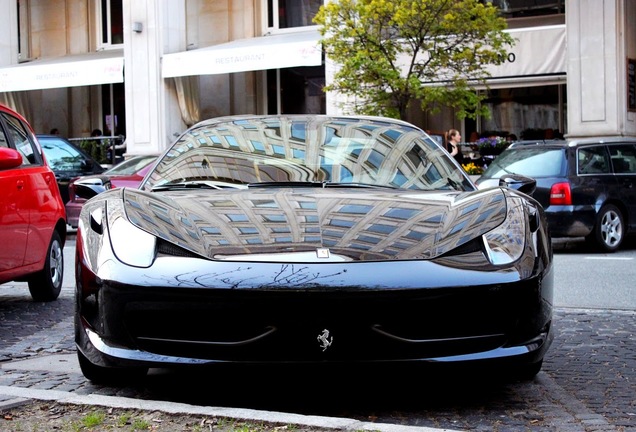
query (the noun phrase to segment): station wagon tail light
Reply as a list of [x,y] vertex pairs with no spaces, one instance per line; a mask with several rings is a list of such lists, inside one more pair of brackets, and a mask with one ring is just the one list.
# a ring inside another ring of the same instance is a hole
[[553,184],[550,191],[550,205],[572,205],[571,192],[570,184],[567,182]]

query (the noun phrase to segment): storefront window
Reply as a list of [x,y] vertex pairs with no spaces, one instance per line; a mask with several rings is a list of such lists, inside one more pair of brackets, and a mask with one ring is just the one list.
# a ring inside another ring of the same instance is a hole
[[101,86],[102,113],[104,113],[104,124],[103,134],[107,136],[126,136],[125,94],[125,88],[123,83],[115,83]]
[[268,114],[324,114],[326,110],[326,101],[325,94],[322,89],[325,84],[324,66],[315,67],[303,67],[268,70],[266,74],[267,80],[267,90]]
[[[551,85],[547,86],[533,86],[503,89],[494,89],[489,91],[489,97],[484,102],[488,107],[491,113],[491,118],[481,120],[480,133],[474,137],[487,137],[494,136],[509,137],[513,140],[520,139],[547,139],[562,138],[566,130],[566,112],[567,106],[565,98],[566,90],[564,85]],[[467,127],[468,137],[471,131]]]
[[267,26],[271,29],[284,29],[289,28],[315,25],[312,21],[314,17],[323,3],[323,0],[267,0],[268,22]]
[[565,0],[486,0],[487,3],[491,3],[499,8],[503,17],[508,18],[516,18],[537,16],[546,15],[565,14]]
[[100,14],[99,20],[101,29],[101,35],[100,39],[102,48],[117,45],[123,44],[123,15],[122,0],[101,0],[99,12]]

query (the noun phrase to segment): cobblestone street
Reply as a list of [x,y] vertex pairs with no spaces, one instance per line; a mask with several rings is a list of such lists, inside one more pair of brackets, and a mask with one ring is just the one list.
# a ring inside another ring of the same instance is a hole
[[332,376],[329,383],[322,387],[316,377],[291,374],[268,376],[247,373],[235,378],[224,376],[194,377],[188,374],[152,372],[142,386],[121,388],[96,386],[87,381],[78,370],[34,370],[13,366],[33,358],[70,354],[67,358],[74,358],[72,318],[73,309],[72,292],[66,288],[58,301],[46,304],[32,302],[27,291],[5,287],[0,300],[0,366],[0,386],[66,391],[81,394],[98,394],[222,406],[241,405],[246,408],[266,409],[319,415],[344,416],[363,420],[463,430],[540,431],[636,431],[636,394],[633,387],[636,376],[636,315],[631,312],[560,309],[555,313],[556,338],[542,370],[534,381],[522,383],[492,383],[487,380],[420,380],[392,382],[391,377],[375,377],[374,382],[343,376]]

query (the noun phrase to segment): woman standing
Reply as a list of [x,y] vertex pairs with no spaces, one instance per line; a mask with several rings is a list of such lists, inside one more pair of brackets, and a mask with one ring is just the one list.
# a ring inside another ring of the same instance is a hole
[[461,166],[464,161],[464,159],[460,144],[461,140],[461,135],[459,131],[455,129],[450,129],[447,134],[447,149],[449,152]]

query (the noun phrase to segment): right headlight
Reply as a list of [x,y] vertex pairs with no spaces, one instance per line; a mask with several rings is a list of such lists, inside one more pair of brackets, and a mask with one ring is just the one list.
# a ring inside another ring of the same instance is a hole
[[495,265],[503,265],[512,263],[520,258],[525,248],[526,238],[526,219],[524,205],[522,199],[517,197],[507,197],[507,211],[506,218],[501,225],[483,235],[486,254],[490,262]]

